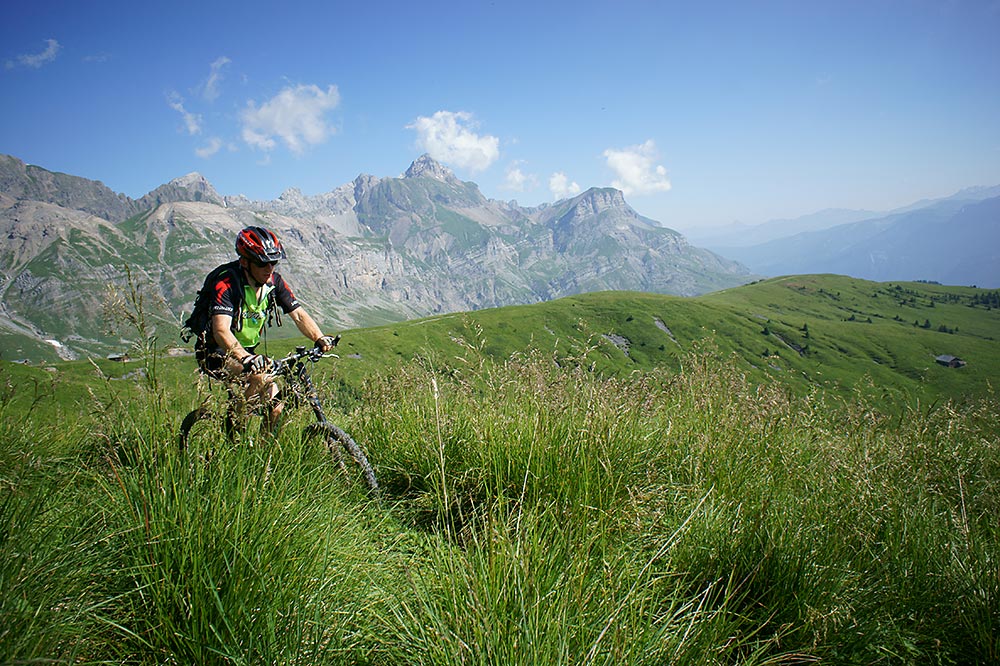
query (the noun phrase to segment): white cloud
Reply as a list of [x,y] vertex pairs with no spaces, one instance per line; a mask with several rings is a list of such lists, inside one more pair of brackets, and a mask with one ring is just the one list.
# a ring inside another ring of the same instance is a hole
[[555,201],[561,199],[573,196],[580,193],[581,189],[578,183],[569,181],[568,177],[562,172],[557,172],[552,174],[549,180],[549,187]]
[[642,144],[621,149],[606,149],[603,154],[608,165],[618,177],[612,182],[612,186],[622,190],[624,194],[648,194],[660,191],[667,191],[672,188],[665,168],[661,165],[653,165],[658,156],[654,141],[650,139]]
[[222,69],[232,61],[227,56],[221,56],[211,64],[209,76],[203,87],[203,96],[205,100],[211,102],[218,98],[219,94],[218,89],[218,85],[222,78]]
[[54,61],[62,47],[56,39],[46,39],[46,47],[42,52],[35,54],[23,54],[19,55],[13,60],[9,60],[5,62],[6,69],[13,69],[18,66],[33,68],[37,69],[48,63]]
[[468,169],[474,172],[483,171],[499,158],[499,138],[489,135],[481,136],[474,131],[477,125],[471,113],[465,112],[438,111],[431,117],[419,117],[405,128],[414,130],[418,133],[417,145],[436,160],[454,166]]
[[167,92],[167,101],[170,108],[180,113],[184,121],[185,127],[189,135],[195,135],[200,133],[202,129],[202,119],[200,115],[187,111],[184,105],[184,99],[175,91]]
[[518,192],[523,192],[534,188],[537,184],[537,178],[531,174],[526,174],[521,170],[520,166],[523,162],[519,160],[510,164],[506,170],[504,182],[500,186],[501,189]]
[[221,148],[224,142],[218,137],[212,137],[205,146],[196,149],[195,152],[197,156],[204,159],[208,159],[217,153]]
[[294,154],[301,154],[307,146],[323,143],[335,130],[328,124],[324,114],[339,105],[340,98],[337,86],[331,85],[324,91],[315,85],[298,85],[285,89],[258,107],[251,100],[241,115],[243,140],[252,147],[268,151],[273,150],[280,139]]

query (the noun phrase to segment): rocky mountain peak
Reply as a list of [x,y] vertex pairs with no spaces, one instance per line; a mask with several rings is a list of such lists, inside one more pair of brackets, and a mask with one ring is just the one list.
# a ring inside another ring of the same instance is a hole
[[426,177],[445,182],[455,181],[454,173],[449,169],[435,160],[429,154],[424,154],[412,163],[405,173],[406,178]]
[[197,172],[192,172],[183,176],[172,179],[169,184],[179,187],[202,189],[213,189],[211,185],[204,176]]
[[306,198],[300,189],[296,187],[289,187],[278,198],[279,201],[291,203],[302,203]]
[[614,188],[595,188],[589,189],[576,197],[575,205],[583,209],[590,214],[597,214],[606,210],[614,208],[626,209],[631,210],[631,207],[626,202],[622,191]]
[[224,200],[206,178],[196,171],[174,179],[150,192],[138,201],[140,208],[151,209],[165,203],[185,201],[207,202],[224,205]]
[[557,207],[560,212],[554,226],[556,246],[563,250],[571,246],[588,247],[601,237],[622,237],[623,234],[631,236],[653,232],[665,236],[670,236],[677,243],[680,236],[674,232],[664,229],[652,221],[639,215],[625,200],[622,191],[614,188],[592,188],[568,201],[568,207]]
[[354,194],[354,200],[359,201],[379,183],[381,179],[368,174],[360,174],[352,183]]
[[588,219],[598,216],[603,216],[610,213],[617,217],[630,219],[639,217],[625,200],[622,191],[614,188],[596,188],[591,188],[570,200],[570,207],[564,216],[567,220],[578,219]]
[[192,172],[184,176],[174,179],[169,184],[185,190],[193,194],[200,195],[196,200],[206,200],[216,203],[220,202],[222,198],[208,180],[198,172]]

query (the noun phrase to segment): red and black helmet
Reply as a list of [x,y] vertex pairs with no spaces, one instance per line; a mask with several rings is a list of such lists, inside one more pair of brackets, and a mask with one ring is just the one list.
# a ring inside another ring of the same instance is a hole
[[286,258],[286,254],[282,245],[275,234],[266,228],[257,226],[252,226],[244,229],[237,235],[235,246],[236,251],[239,256],[261,264],[268,263],[273,263]]

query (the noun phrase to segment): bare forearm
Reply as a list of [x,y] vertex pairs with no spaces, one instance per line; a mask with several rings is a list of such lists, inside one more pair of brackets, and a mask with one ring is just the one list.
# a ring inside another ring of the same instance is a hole
[[230,330],[232,318],[224,315],[215,315],[212,320],[212,332],[218,345],[227,355],[232,357],[239,361],[251,355],[250,352],[243,348]]
[[290,316],[296,325],[301,334],[312,341],[318,340],[323,334],[317,323],[313,319],[304,309],[300,307],[290,313]]

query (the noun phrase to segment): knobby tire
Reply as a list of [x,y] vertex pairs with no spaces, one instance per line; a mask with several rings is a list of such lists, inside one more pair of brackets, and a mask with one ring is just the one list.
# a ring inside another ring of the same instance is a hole
[[[186,449],[197,424],[203,421],[213,419],[217,414],[209,407],[204,405],[189,412],[182,421],[178,434],[178,444],[181,451]],[[223,427],[226,436],[232,440],[234,434],[239,428],[236,417],[231,407],[227,405]]]
[[200,421],[211,417],[211,410],[204,406],[193,410],[185,416],[181,424],[178,437],[178,442],[181,452],[186,449],[192,428]]
[[355,442],[351,436],[342,429],[330,422],[312,424],[306,428],[306,434],[310,437],[322,437],[331,453],[336,457],[342,467],[345,467],[343,457],[340,453],[340,447],[344,448],[348,455],[357,465],[360,470],[368,490],[374,493],[378,491],[378,486],[374,471],[361,447]]

